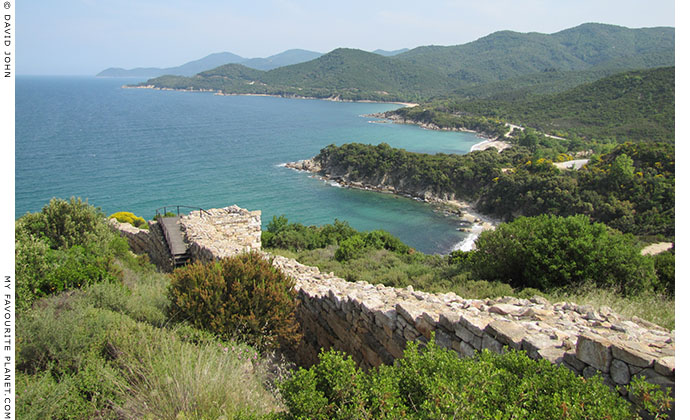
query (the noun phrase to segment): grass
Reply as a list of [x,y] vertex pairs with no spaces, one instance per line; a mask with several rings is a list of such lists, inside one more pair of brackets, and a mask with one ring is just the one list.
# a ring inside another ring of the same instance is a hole
[[253,363],[257,358],[256,352],[246,352],[239,346],[233,347],[226,343],[207,343],[198,345],[176,339],[174,333],[139,324],[133,329],[121,329],[112,334],[110,343],[117,356],[114,363],[127,380],[129,396],[122,405],[121,412],[128,418],[184,419],[233,418],[238,415],[256,416],[275,411],[280,407],[272,395],[263,388],[261,373],[256,371]]

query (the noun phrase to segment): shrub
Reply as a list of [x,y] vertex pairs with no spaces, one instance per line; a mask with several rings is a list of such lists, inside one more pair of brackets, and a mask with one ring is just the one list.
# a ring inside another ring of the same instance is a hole
[[112,231],[105,222],[105,218],[99,210],[78,199],[73,198],[68,201],[53,198],[39,213],[28,214],[15,221],[15,253],[17,284],[16,291],[18,312],[25,310],[38,298],[68,289],[80,287],[102,281],[115,279],[119,272],[114,263],[114,258],[127,255],[129,249],[126,240]]
[[118,222],[123,223],[128,223],[135,227],[143,229],[148,229],[148,225],[143,217],[139,217],[130,212],[116,212],[109,216],[109,219],[115,218]]
[[580,418],[636,419],[630,404],[607,387],[598,376],[585,380],[562,366],[556,366],[545,360],[533,361],[523,352],[508,351],[504,356],[485,351],[476,354],[474,358],[460,359],[454,351],[438,348],[432,340],[421,352],[415,343],[410,342],[402,358],[393,366],[382,365],[365,373],[356,367],[352,360],[333,350],[321,353],[318,364],[308,369],[301,369],[281,385],[281,393],[288,411],[281,416],[286,419],[348,419],[357,418],[380,419],[443,419],[522,418],[545,419]]
[[101,239],[109,236],[110,230],[104,222],[104,216],[99,209],[92,206],[86,201],[72,197],[69,201],[53,198],[39,213],[29,214],[19,219],[17,227],[21,232],[41,238],[45,238],[49,246],[54,249],[67,249],[74,245],[82,245],[87,242]]
[[225,339],[240,337],[246,342],[262,350],[277,348],[289,349],[295,346],[300,339],[295,314],[297,302],[295,298],[294,281],[272,266],[270,262],[257,253],[250,253],[232,258],[225,258],[209,264],[196,263],[176,270],[172,273],[169,294],[171,303],[170,312],[171,317],[186,320],[199,328],[207,329]]
[[651,287],[655,279],[652,262],[640,255],[640,250],[632,237],[611,231],[602,223],[591,223],[585,215],[565,217],[542,215],[535,217],[521,217],[512,222],[499,225],[495,231],[484,231],[476,241],[476,250],[472,256],[472,269],[478,277],[490,280],[506,281],[515,287],[532,287],[542,291],[561,287],[578,287],[590,282],[600,287],[614,288],[627,295],[636,294]]
[[344,240],[343,240],[338,248],[335,252],[334,258],[338,261],[346,261],[354,259],[359,257],[363,255],[365,251],[366,244],[361,235],[356,235]]
[[60,419],[117,418],[106,414],[112,407],[122,401],[122,396],[120,392],[124,384],[122,377],[102,359],[92,358],[77,373],[65,374],[56,379],[48,370],[32,375],[28,375],[21,372],[17,373],[17,396],[16,400],[17,418],[29,420]]
[[395,252],[400,254],[404,254],[409,252],[411,248],[403,243],[400,239],[385,231],[381,230],[376,230],[367,233],[364,237],[364,241],[366,245],[376,249],[384,249]]
[[675,250],[671,248],[671,250],[654,255],[654,267],[656,272],[659,285],[659,288],[672,296],[675,294]]

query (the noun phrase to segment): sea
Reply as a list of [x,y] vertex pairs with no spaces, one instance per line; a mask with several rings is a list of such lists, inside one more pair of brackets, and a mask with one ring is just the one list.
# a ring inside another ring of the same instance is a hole
[[118,211],[129,211],[150,220],[159,208],[181,206],[217,208],[235,204],[249,210],[261,210],[264,228],[274,216],[285,215],[289,221],[312,225],[327,224],[339,219],[360,230],[384,229],[421,252],[443,254],[467,242],[469,233],[458,231],[458,219],[439,212],[429,204],[394,195],[339,187],[306,173],[284,168],[283,163],[313,157],[325,146],[355,142],[371,144],[384,143],[413,152],[465,154],[482,139],[470,133],[435,131],[378,120],[366,115],[396,109],[402,105],[378,103],[356,103],[255,96],[220,96],[212,93],[122,88],[142,80],[87,77],[20,76],[16,78],[15,197],[15,217],[40,210],[52,198],[82,197],[108,215]]

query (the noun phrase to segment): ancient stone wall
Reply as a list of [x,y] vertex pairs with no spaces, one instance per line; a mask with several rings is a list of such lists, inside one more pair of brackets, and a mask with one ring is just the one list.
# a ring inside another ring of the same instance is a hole
[[300,302],[300,319],[310,350],[302,352],[303,363],[314,363],[319,348],[335,348],[346,352],[364,367],[375,366],[401,357],[407,341],[428,342],[433,331],[438,345],[455,350],[462,357],[472,356],[475,351],[485,349],[502,354],[505,347],[525,351],[533,359],[546,359],[555,364],[561,364],[586,378],[599,372],[609,385],[627,385],[633,376],[645,376],[649,382],[674,387],[675,366],[674,362],[675,344],[674,334],[660,327],[637,318],[627,319],[617,315],[605,307],[597,309],[565,302],[552,304],[538,295],[528,300],[511,297],[479,300],[462,298],[452,293],[436,294],[369,284],[364,282],[353,283],[277,255],[273,264],[295,278]]
[[[300,304],[298,316],[306,338],[298,354],[304,364],[314,363],[321,348],[333,348],[347,352],[365,368],[391,362],[402,356],[407,341],[428,342],[433,331],[438,345],[455,350],[461,356],[471,356],[476,351],[485,349],[501,353],[505,347],[525,351],[534,359],[545,359],[564,366],[585,377],[599,373],[609,385],[627,385],[633,376],[645,376],[649,382],[674,387],[675,379],[675,333],[635,317],[628,319],[614,313],[607,307],[596,308],[565,302],[552,303],[537,295],[529,300],[511,297],[479,300],[462,298],[452,293],[434,294],[361,282],[353,283],[281,256],[273,256],[273,265],[295,279]],[[233,206],[227,208],[210,210],[208,214],[185,216],[181,221],[195,258],[208,261],[252,250],[260,250],[260,212],[251,212]],[[147,241],[139,241],[136,233],[129,242],[143,248]]]
[[149,230],[136,228],[128,223],[120,223],[114,218],[109,220],[111,227],[127,239],[132,251],[138,254],[147,254],[151,262],[163,271],[168,272],[172,271],[173,266],[173,262],[164,239],[164,236],[160,226],[156,221],[148,221]]
[[261,211],[249,211],[233,205],[225,208],[208,210],[203,212],[195,211],[190,214],[181,217],[180,223],[184,232],[185,242],[189,244],[192,260],[211,261],[215,259],[234,256],[248,251],[261,251]]

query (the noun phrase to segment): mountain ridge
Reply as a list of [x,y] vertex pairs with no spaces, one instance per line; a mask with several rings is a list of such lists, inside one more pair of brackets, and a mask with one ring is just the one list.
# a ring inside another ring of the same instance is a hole
[[669,27],[635,29],[603,24],[584,24],[554,34],[522,33],[511,31],[499,31],[469,43],[456,46],[426,46],[388,57],[376,53],[347,48],[339,48],[312,60],[277,68],[261,73],[241,69],[232,64],[209,70],[188,78],[172,77],[154,78],[140,85],[163,88],[216,90],[224,93],[273,94],[271,95],[396,102],[416,102],[451,96],[472,96],[493,83],[496,90],[503,81],[516,80],[520,83],[508,84],[508,89],[516,93],[522,88],[556,92],[618,72],[675,65],[675,30]]
[[317,58],[323,54],[321,53],[300,49],[292,49],[264,58],[245,58],[230,52],[222,52],[210,54],[200,59],[188,62],[179,66],[163,68],[152,67],[127,69],[112,67],[99,72],[96,77],[157,77],[165,75],[187,76],[191,76],[210,69],[227,64],[234,64],[241,63],[247,67],[259,70],[270,70],[278,67],[311,60]]

